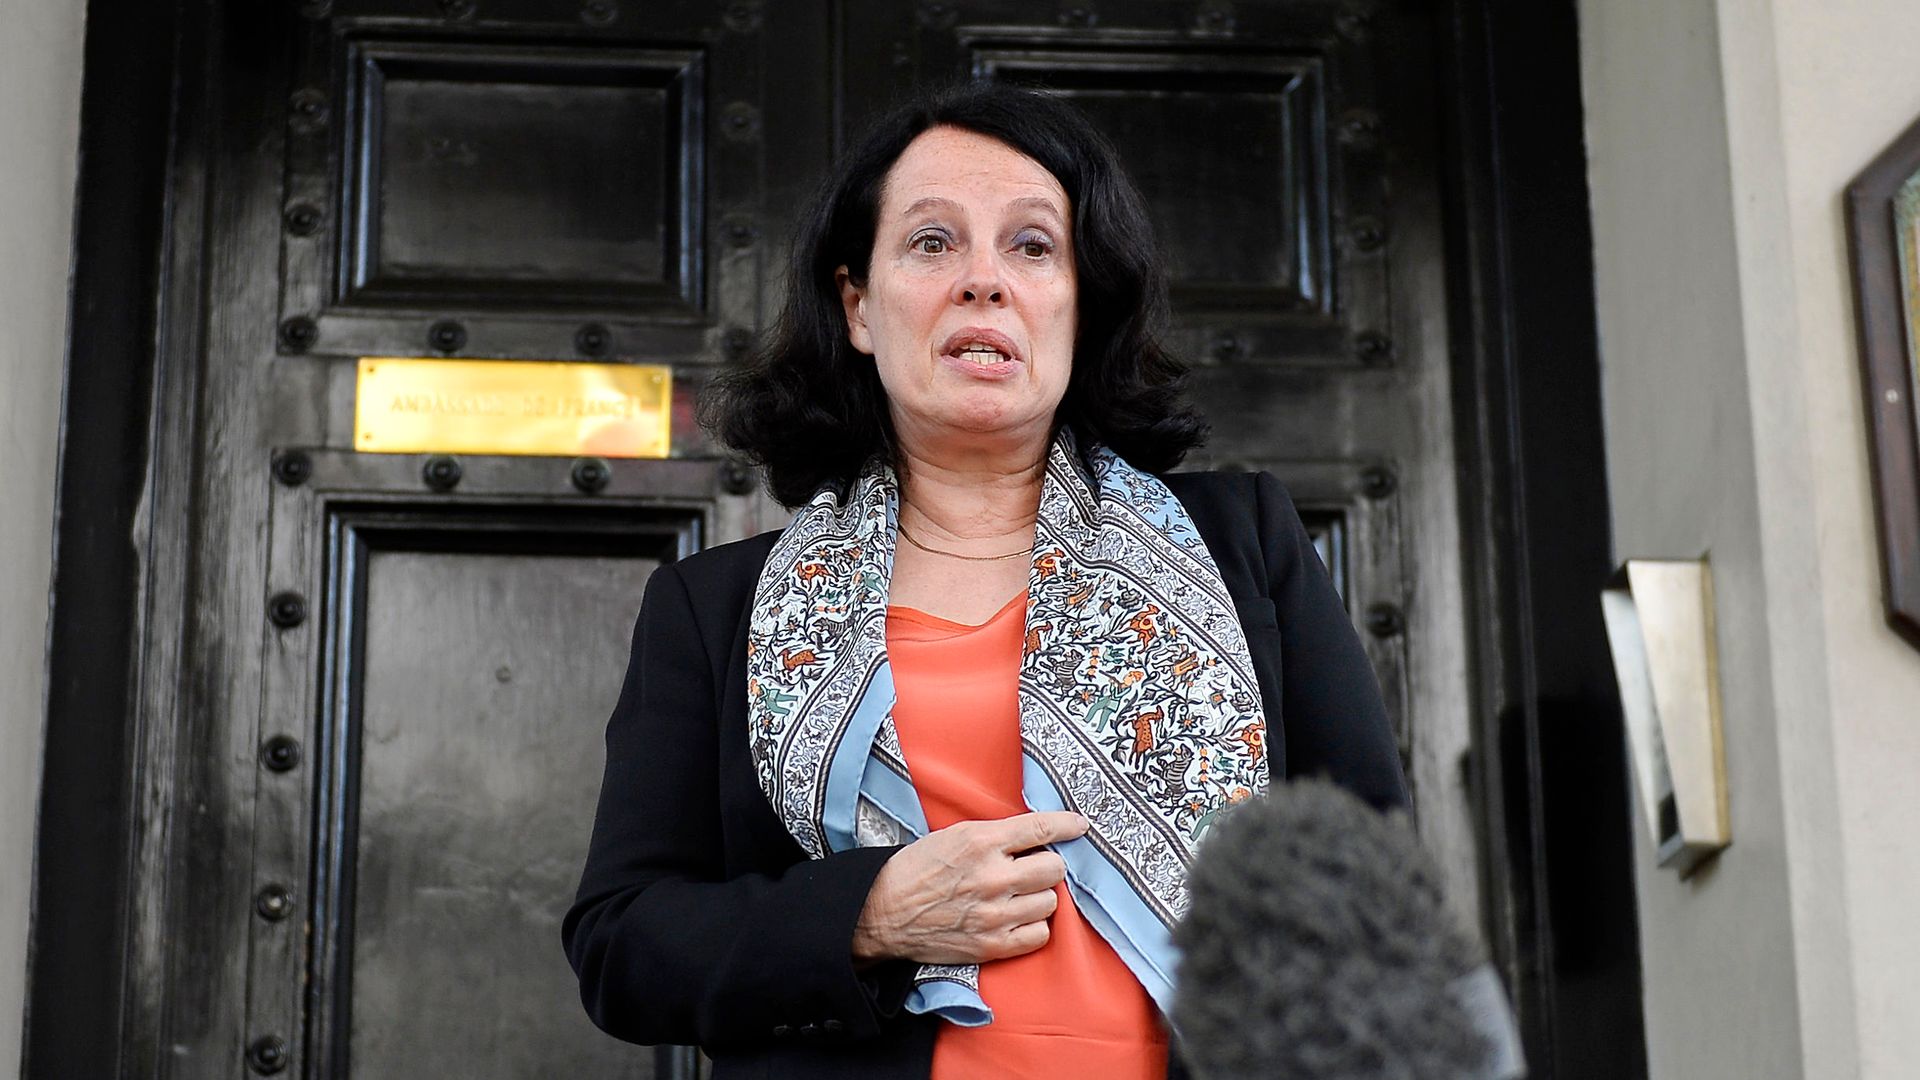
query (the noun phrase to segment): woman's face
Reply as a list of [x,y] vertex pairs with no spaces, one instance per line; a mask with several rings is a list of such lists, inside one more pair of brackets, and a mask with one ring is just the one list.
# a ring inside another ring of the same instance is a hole
[[874,357],[897,433],[909,444],[930,448],[960,438],[983,446],[1044,443],[1068,383],[1076,333],[1076,283],[1069,200],[1059,182],[1037,162],[994,138],[958,129],[937,126],[919,135],[895,162],[883,187],[867,281],[856,285],[841,266],[837,279],[854,347]]

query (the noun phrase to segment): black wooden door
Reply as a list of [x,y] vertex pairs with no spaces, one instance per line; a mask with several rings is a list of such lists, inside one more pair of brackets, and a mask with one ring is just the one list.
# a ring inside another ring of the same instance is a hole
[[[1432,107],[1435,26],[1417,5],[1120,2],[1046,5],[999,0],[793,3],[603,0],[309,0],[304,5],[226,4],[188,50],[172,196],[171,355],[156,396],[155,591],[143,659],[127,1053],[135,1075],[483,1076],[690,1075],[693,1054],[626,1047],[593,1032],[580,1011],[555,933],[584,850],[598,776],[599,740],[646,575],[660,563],[782,522],[690,423],[703,376],[741,353],[766,315],[792,214],[844,135],[916,84],[964,76],[1042,85],[1077,100],[1113,137],[1149,195],[1174,275],[1178,347],[1200,364],[1195,388],[1216,429],[1205,465],[1271,468],[1293,488],[1375,659],[1416,785],[1424,829],[1466,907],[1476,903],[1472,828],[1456,762],[1468,741]],[[674,367],[673,456],[615,463],[604,487],[581,482],[568,458],[360,454],[352,451],[355,360],[366,355],[634,361]]]
[[[197,378],[160,409],[180,431],[180,489],[160,532],[186,562],[182,635],[151,650],[183,679],[153,682],[151,709],[177,717],[147,750],[148,782],[174,834],[143,850],[140,883],[152,907],[142,984],[157,1026],[145,1054],[156,1074],[495,1077],[693,1075],[692,1051],[625,1046],[594,1031],[582,1009],[556,933],[584,857],[601,763],[600,732],[619,685],[633,616],[652,567],[779,524],[772,508],[715,455],[690,420],[702,374],[740,350],[759,321],[776,207],[788,206],[828,154],[825,93],[795,94],[765,81],[771,45],[825,32],[817,15],[785,27],[757,4],[339,1],[217,8],[198,87],[182,94],[206,141],[182,154],[180,203],[204,196],[199,232]],[[356,359],[368,355],[644,362],[673,368],[672,456],[582,472],[569,457],[381,455],[353,451]]]

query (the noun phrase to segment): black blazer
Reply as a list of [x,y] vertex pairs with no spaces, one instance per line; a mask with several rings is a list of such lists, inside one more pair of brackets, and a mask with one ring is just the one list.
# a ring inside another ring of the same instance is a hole
[[[778,533],[768,533],[704,551],[654,571],[645,591],[623,689],[606,731],[607,761],[589,854],[575,904],[563,919],[563,938],[591,1019],[611,1035],[634,1042],[698,1044],[713,1058],[715,1079],[820,1077],[925,1080],[938,1021],[901,1011],[913,965],[902,960],[855,972],[849,953],[853,929],[874,877],[896,848],[861,849],[809,861],[789,835],[759,789],[749,757],[744,663],[749,608],[759,573]],[[1274,777],[1325,774],[1378,805],[1406,805],[1407,795],[1396,747],[1371,667],[1283,486],[1269,474],[1188,473],[1163,477],[1191,516],[1218,564],[1246,632],[1269,727],[1267,746]]]

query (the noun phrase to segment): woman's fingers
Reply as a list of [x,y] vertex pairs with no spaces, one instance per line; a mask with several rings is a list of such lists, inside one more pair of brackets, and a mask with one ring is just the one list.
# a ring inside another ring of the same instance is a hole
[[1044,946],[1050,938],[1050,927],[1045,921],[1038,921],[1017,926],[1009,930],[1002,938],[1002,947],[983,959],[999,959],[1021,955],[1035,951]]
[[1088,822],[1073,812],[1035,812],[997,821],[964,822],[932,833],[897,852],[878,875],[856,926],[854,953],[863,960],[896,956],[938,963],[975,962],[1034,951],[1049,939],[1048,921],[1060,904],[1056,888],[1065,877],[1065,861],[1046,846],[1083,836]]
[[1015,926],[1044,921],[1053,915],[1058,907],[1058,894],[1050,888],[1043,891],[1018,895],[1007,901],[1004,910],[1004,922]]
[[1051,851],[1039,851],[1016,857],[1012,862],[1012,893],[1033,893],[1051,889],[1065,878],[1066,864],[1061,856]]
[[1088,822],[1082,815],[1069,811],[1045,811],[1022,814],[991,823],[1000,850],[1012,855],[1044,847],[1050,844],[1077,838],[1087,832]]

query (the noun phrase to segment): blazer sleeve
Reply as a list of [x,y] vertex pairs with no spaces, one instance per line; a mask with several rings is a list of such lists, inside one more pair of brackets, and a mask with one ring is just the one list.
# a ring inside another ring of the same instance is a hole
[[1324,775],[1377,807],[1410,806],[1397,745],[1372,667],[1345,608],[1285,488],[1278,479],[1263,470],[1255,478],[1255,499],[1266,562],[1269,596],[1273,600],[1281,636],[1282,721],[1287,775]]
[[589,852],[575,903],[563,920],[562,935],[588,1014],[601,1029],[626,1041],[721,1046],[787,1038],[840,1041],[874,1036],[904,995],[904,979],[892,964],[856,973],[850,952],[854,926],[877,872],[897,848],[864,848],[814,860],[800,858],[778,871],[728,875],[723,861],[714,667],[706,653],[684,579],[671,564],[656,569],[646,588],[623,689],[606,730],[607,760]]

